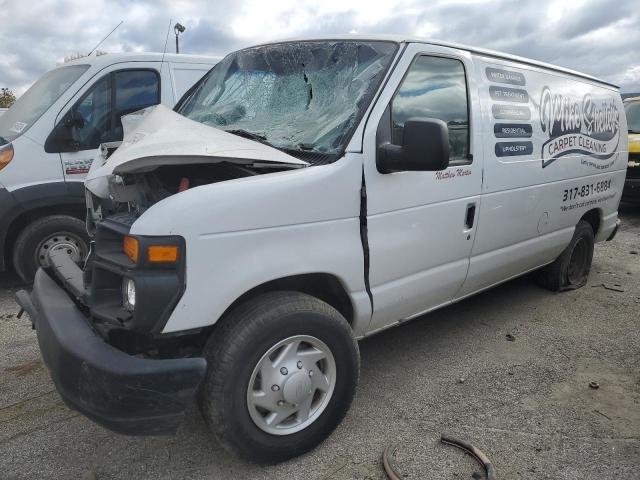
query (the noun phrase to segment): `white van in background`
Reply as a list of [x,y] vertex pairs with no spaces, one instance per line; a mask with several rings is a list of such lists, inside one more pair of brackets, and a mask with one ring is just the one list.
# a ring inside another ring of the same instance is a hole
[[211,57],[153,53],[122,53],[117,54],[99,54],[73,60],[46,73],[0,117],[0,271],[4,271],[11,263],[23,280],[30,281],[38,267],[47,264],[47,251],[54,249],[67,250],[77,262],[85,257],[89,248],[84,219],[86,215],[83,181],[99,144],[122,141],[121,116],[158,103],[172,108],[187,90],[205,74],[219,59]]
[[226,448],[259,463],[277,462],[306,452],[331,433],[345,415],[356,390],[360,361],[357,340],[537,269],[541,282],[553,292],[583,287],[588,280],[595,243],[611,239],[617,230],[617,213],[627,170],[627,125],[618,87],[581,73],[527,59],[471,47],[395,37],[344,36],[273,43],[238,51],[224,58],[172,111],[161,104],[124,118],[126,133],[121,146],[110,156],[97,157],[86,180],[88,220],[96,239],[83,271],[62,251],[51,253],[51,268],[37,270],[32,292],[18,291],[18,301],[35,323],[41,353],[60,394],[68,405],[115,431],[132,434],[173,433],[196,396],[206,423]]

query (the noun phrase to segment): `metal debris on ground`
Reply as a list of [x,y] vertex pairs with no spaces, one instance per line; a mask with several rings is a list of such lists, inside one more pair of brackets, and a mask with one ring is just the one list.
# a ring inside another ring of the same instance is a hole
[[597,389],[599,388],[599,384],[597,382],[593,381],[589,383],[589,387],[592,389]]
[[622,293],[626,291],[620,286],[622,285],[618,284],[614,284],[612,285],[610,284],[603,283],[601,284],[592,285],[593,288],[597,288],[601,287],[611,291],[621,292]]
[[[390,457],[391,457],[390,452],[393,446],[389,445],[385,449],[383,453],[383,458],[382,456],[384,470],[387,476],[391,480],[400,480],[401,476],[394,467],[391,462]],[[392,452],[395,453],[395,447]]]
[[[485,470],[487,480],[496,480],[496,476],[495,469],[491,462],[485,454],[474,446],[466,442],[441,433],[441,443],[454,446],[464,451],[473,457]],[[402,476],[392,463],[391,458],[395,454],[396,449],[393,445],[388,445],[383,452],[382,459],[383,468],[389,480],[401,480]],[[472,478],[482,478],[477,472],[473,472]]]
[[484,467],[487,476],[487,480],[496,480],[496,472],[489,458],[481,451],[470,443],[442,434],[441,437],[441,443],[451,445],[463,450],[472,456]]
[[516,337],[511,334],[506,334],[506,336],[505,337],[507,341],[515,342],[515,338]]

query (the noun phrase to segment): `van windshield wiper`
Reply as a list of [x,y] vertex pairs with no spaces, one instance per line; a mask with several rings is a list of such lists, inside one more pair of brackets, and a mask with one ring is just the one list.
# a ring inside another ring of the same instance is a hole
[[296,145],[296,149],[300,151],[315,151],[315,145],[310,143],[299,143]]
[[231,129],[229,130],[225,130],[226,132],[246,138],[258,141],[265,144],[270,145],[266,140],[266,136],[252,132],[242,129]]

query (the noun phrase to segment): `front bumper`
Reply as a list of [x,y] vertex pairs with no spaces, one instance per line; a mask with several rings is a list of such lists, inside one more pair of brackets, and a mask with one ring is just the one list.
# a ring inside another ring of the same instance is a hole
[[132,435],[158,435],[175,433],[203,378],[207,367],[206,360],[202,358],[192,358],[157,360],[131,356],[107,344],[91,327],[87,319],[67,294],[44,270],[40,269],[35,276],[32,293],[18,292],[17,300],[34,322],[42,356],[60,395],[68,406],[82,413],[99,424],[117,432]]

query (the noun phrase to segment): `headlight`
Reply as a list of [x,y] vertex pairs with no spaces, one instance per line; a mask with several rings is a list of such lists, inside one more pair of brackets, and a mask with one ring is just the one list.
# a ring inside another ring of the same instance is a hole
[[[149,245],[150,242],[144,242],[148,245],[146,249],[146,261],[151,264],[176,264],[179,259],[179,247],[176,245],[157,245],[153,244]],[[132,262],[137,264],[139,260],[145,260],[141,258],[140,243],[138,238],[132,236],[126,235],[123,240],[123,251]],[[144,248],[142,252],[144,255]]]
[[13,145],[10,143],[0,147],[0,170],[2,170],[5,166],[9,164],[13,158],[14,154]]
[[131,279],[125,278],[123,281],[122,291],[123,293],[123,305],[125,309],[131,312],[135,309],[136,297],[136,289],[134,281]]

